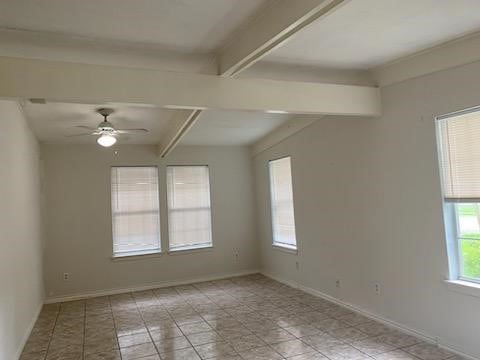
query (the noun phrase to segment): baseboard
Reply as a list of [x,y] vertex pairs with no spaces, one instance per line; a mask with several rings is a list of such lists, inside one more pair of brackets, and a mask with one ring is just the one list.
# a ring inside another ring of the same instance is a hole
[[419,338],[427,342],[435,344],[442,348],[460,356],[466,359],[475,360],[480,360],[457,349],[453,345],[442,343],[442,341],[437,338],[416,330],[404,325],[379,315],[372,313],[352,304],[343,301],[315,289],[296,283],[292,281],[283,279],[263,271],[259,273],[276,281],[301,290],[312,295],[319,297],[356,312],[362,315],[384,324],[390,327],[392,327],[402,332]]
[[37,308],[35,314],[25,332],[20,343],[19,347],[18,347],[15,355],[15,359],[20,359],[23,350],[27,342],[35,324],[39,316],[43,306],[43,303],[40,303]]
[[248,270],[239,272],[218,274],[201,277],[157,282],[145,284],[137,286],[129,287],[116,288],[104,290],[92,291],[66,295],[60,296],[49,297],[45,300],[45,304],[79,300],[93,297],[113,295],[128,292],[140,291],[166,287],[183,285],[208,281],[220,280],[227,278],[255,274],[261,272],[258,270]]

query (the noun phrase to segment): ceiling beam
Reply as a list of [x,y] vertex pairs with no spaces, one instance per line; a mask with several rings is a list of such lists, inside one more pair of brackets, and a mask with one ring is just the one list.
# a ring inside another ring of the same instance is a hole
[[171,152],[181,139],[195,123],[200,115],[202,111],[200,110],[179,110],[175,112],[175,113],[171,121],[171,125],[169,129],[166,133],[162,138],[158,146],[158,153],[161,158],[165,157]]
[[276,48],[280,46],[302,29],[316,20],[330,13],[335,10],[348,0],[278,0],[273,2],[254,18],[241,33],[233,37],[225,47],[219,53],[218,58],[219,74],[223,76],[232,76],[254,64]]
[[[220,76],[234,76],[246,69],[275,49],[283,44],[295,34],[306,26],[337,8],[347,0],[278,0],[272,2],[257,15],[252,22],[248,24],[248,28],[242,28],[240,33],[226,46],[222,50],[217,57]],[[166,141],[160,144],[160,153],[167,155],[180,141],[182,137],[188,130],[177,137],[169,146],[169,150],[165,152]],[[183,121],[190,129],[193,125],[191,118],[198,119],[198,113],[183,113],[178,116],[183,116]]]
[[29,59],[0,57],[0,98],[45,98],[51,101],[90,103],[117,102],[152,104],[160,107],[180,109],[219,109],[259,111],[278,110],[293,113],[306,113],[367,116],[379,116],[381,111],[381,105],[379,89],[374,87],[269,80],[261,79],[237,79],[206,75],[169,72],[154,70],[71,63]]

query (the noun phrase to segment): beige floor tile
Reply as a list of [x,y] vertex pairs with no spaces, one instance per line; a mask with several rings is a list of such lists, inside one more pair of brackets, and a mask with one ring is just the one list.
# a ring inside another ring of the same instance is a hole
[[120,350],[112,350],[110,351],[105,351],[93,354],[89,354],[85,355],[84,360],[121,360]]
[[187,335],[204,332],[212,330],[212,329],[208,324],[207,322],[203,321],[199,322],[189,323],[184,324],[180,324],[179,327],[183,334]]
[[253,335],[247,335],[247,336],[230,339],[228,341],[233,348],[238,352],[240,352],[255,348],[266,346],[267,344],[263,341],[257,336],[252,334]]
[[189,285],[138,292],[44,306],[25,346],[21,360],[120,360],[138,359],[145,360],[173,359],[199,360],[200,356],[204,359],[233,360],[272,359],[307,360],[323,359],[336,360],[361,360],[374,358],[378,360],[457,360],[452,353],[422,342],[418,339],[385,326],[348,309],[261,276],[255,275]]
[[147,343],[145,344],[137,345],[120,349],[122,360],[128,360],[137,359],[152,355],[157,355],[157,351],[152,343]]
[[441,360],[449,358],[454,356],[454,354],[446,350],[440,348],[432,344],[424,343],[420,343],[403,349],[405,351],[423,360]]
[[314,349],[305,343],[300,340],[296,339],[271,345],[271,347],[275,350],[281,355],[285,357],[289,357],[303,354],[314,351]]
[[118,343],[120,348],[123,348],[152,342],[152,340],[149,334],[147,333],[140,333],[136,334],[128,335],[118,337]]
[[183,336],[172,338],[167,338],[156,340],[154,342],[160,354],[161,354],[173,351],[173,350],[177,350],[191,347],[191,345],[187,338]]
[[151,329],[148,330],[150,330],[150,334],[153,340],[156,341],[163,339],[178,337],[183,336],[183,334],[178,327],[174,324],[172,325],[159,327],[155,327]]
[[355,328],[351,327],[347,328],[342,328],[333,330],[328,332],[329,334],[342,341],[349,343],[360,340],[365,339],[369,337],[370,336],[366,334]]
[[186,335],[187,338],[193,346],[216,342],[221,341],[223,340],[221,336],[216,332],[212,330],[213,331],[210,331]]
[[373,356],[375,360],[418,360],[418,358],[401,350],[395,350],[388,352],[384,353]]
[[287,331],[283,329],[279,328],[280,329],[273,329],[265,331],[266,332],[257,333],[257,336],[261,339],[268,344],[273,344],[281,342],[290,340],[294,340],[296,338],[292,334]]
[[287,358],[289,359],[287,360],[327,360],[327,358],[321,354],[317,352],[311,352],[309,353],[303,354]]
[[34,352],[26,353],[22,353],[19,360],[44,360],[46,356],[46,351],[43,351],[39,352]]
[[252,349],[242,352],[239,353],[241,357],[245,360],[272,360],[283,359],[281,358],[283,357],[270,347],[269,346],[265,346],[265,347],[256,348]]
[[366,354],[371,356],[390,351],[396,348],[395,346],[385,343],[377,337],[372,337],[374,338],[369,338],[352,342],[351,345]]
[[402,333],[398,331],[390,331],[390,332],[377,336],[381,341],[399,348],[407,347],[422,342],[420,339],[410,335]]
[[161,360],[199,360],[201,359],[193,348],[187,348],[185,349],[181,349],[175,350],[162,354]]
[[237,354],[233,347],[229,343],[225,342],[217,342],[196,346],[194,348],[201,358],[202,359],[209,359],[217,357],[222,358],[228,356],[237,355]]

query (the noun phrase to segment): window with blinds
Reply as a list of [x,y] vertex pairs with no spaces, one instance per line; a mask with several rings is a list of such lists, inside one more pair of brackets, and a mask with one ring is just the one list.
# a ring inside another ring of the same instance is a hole
[[296,249],[297,246],[296,241],[293,196],[292,186],[291,165],[290,156],[276,160],[269,161],[271,205],[273,240],[274,245],[280,246],[292,249]]
[[446,201],[465,202],[480,201],[480,110],[475,110],[438,118],[437,123],[439,145],[441,176],[442,174],[444,196]]
[[212,246],[211,212],[210,197],[209,170],[208,166],[167,166],[167,173],[168,224],[169,232],[169,249],[173,251],[203,248]]
[[157,167],[111,167],[111,174],[112,229],[113,233],[113,256],[128,256],[155,253],[161,251],[158,182],[158,172]]
[[440,170],[444,200],[445,226],[447,237],[447,247],[449,259],[451,278],[477,282],[480,282],[480,108],[475,108],[443,116],[437,118],[437,136]]

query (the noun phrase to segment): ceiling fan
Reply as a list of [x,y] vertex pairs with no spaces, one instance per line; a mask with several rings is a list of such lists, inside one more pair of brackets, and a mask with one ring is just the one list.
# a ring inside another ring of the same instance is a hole
[[75,127],[93,131],[89,133],[76,134],[70,135],[66,135],[67,137],[86,136],[99,136],[97,140],[98,144],[105,147],[109,147],[115,144],[117,140],[117,136],[132,133],[145,133],[149,131],[143,128],[125,129],[115,129],[111,123],[107,120],[108,116],[114,113],[114,109],[110,108],[100,108],[95,111],[105,119],[95,128],[81,125]]

